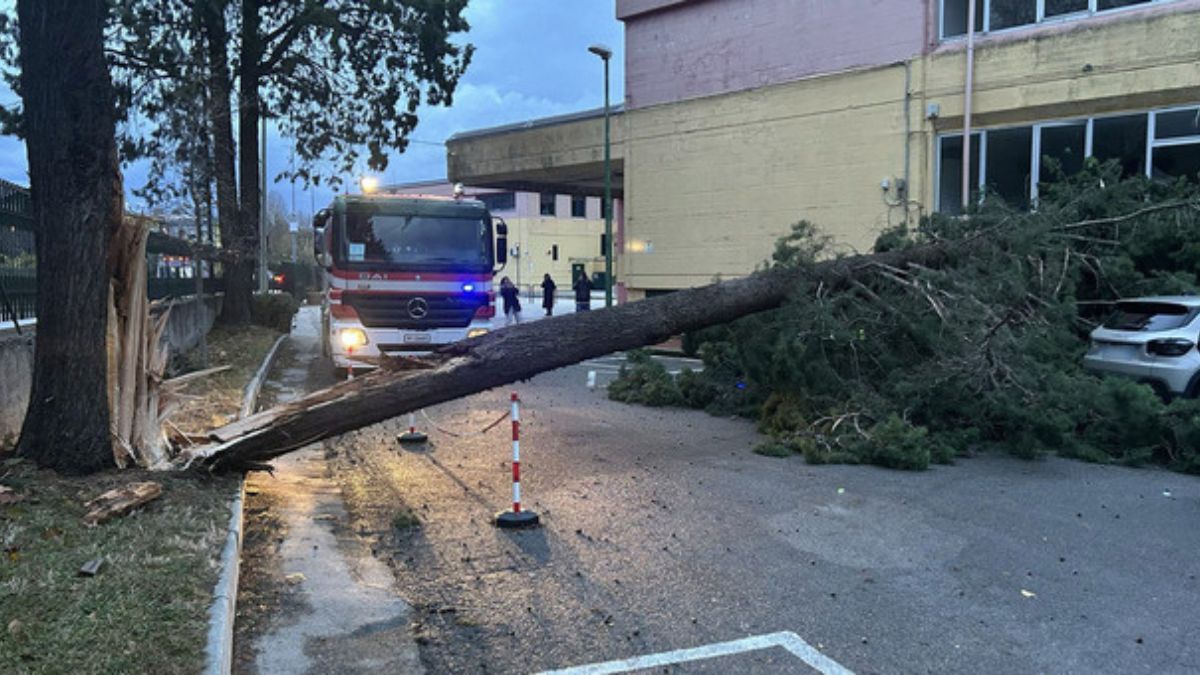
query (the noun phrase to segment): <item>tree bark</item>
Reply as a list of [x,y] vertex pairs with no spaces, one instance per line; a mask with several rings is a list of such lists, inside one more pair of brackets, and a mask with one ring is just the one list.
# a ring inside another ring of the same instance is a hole
[[821,284],[828,290],[851,284],[857,273],[874,264],[940,266],[951,252],[959,251],[965,244],[945,245],[938,244],[881,254],[856,256],[803,267],[779,267],[736,280],[678,292],[604,310],[572,314],[510,327],[447,347],[432,357],[428,369],[399,371],[382,369],[220,428],[210,434],[214,444],[191,453],[183,459],[199,460],[214,469],[244,469],[320,440],[373,424],[425,407],[531,377],[535,375],[609,353],[660,343],[673,335],[735,320],[750,314],[778,307],[805,282]]
[[[231,116],[232,86],[227,51],[229,37],[225,19],[228,0],[199,0],[196,5],[208,58],[208,77],[207,110],[212,141],[213,176],[216,188],[218,218],[221,228],[222,247],[234,260],[238,259],[239,225],[239,208],[235,166],[236,158]],[[233,267],[231,261],[224,264],[227,282]],[[210,220],[208,235],[209,244],[213,243],[212,224]],[[238,313],[248,315],[248,307],[238,308]],[[228,299],[222,308],[228,308]],[[245,315],[238,320],[244,322]]]
[[259,96],[261,47],[259,6],[257,0],[242,0],[242,36],[239,66],[238,141],[238,159],[240,203],[237,232],[233,242],[237,255],[237,261],[226,266],[225,293],[222,315],[223,322],[234,324],[248,323],[251,318],[251,305],[254,288],[254,273],[258,254],[258,238],[262,187],[259,183],[259,141],[260,101]]
[[112,466],[105,340],[110,271],[106,263],[111,236],[119,225],[122,209],[122,190],[115,143],[115,99],[104,53],[103,33],[108,9],[105,0],[19,0],[21,89],[24,106],[22,122],[26,137],[38,259],[37,291],[40,299],[31,396],[17,450],[39,465],[78,475]]

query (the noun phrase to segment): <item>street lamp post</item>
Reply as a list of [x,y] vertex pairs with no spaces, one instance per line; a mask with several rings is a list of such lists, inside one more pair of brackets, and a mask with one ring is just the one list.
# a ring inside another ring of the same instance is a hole
[[605,307],[611,307],[613,303],[613,269],[612,194],[610,118],[609,83],[609,64],[612,53],[612,49],[600,44],[594,44],[588,47],[588,51],[600,57],[604,64],[604,180],[605,244],[604,248],[605,264]]

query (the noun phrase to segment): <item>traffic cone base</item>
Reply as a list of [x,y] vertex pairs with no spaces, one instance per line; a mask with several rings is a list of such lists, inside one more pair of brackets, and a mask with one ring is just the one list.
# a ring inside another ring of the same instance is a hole
[[411,430],[397,436],[398,441],[403,444],[422,444],[428,442],[428,436],[424,433]]
[[536,527],[540,525],[540,518],[535,512],[529,511],[525,511],[515,512],[510,510],[499,513],[494,517],[494,524],[498,527],[504,529],[518,529]]

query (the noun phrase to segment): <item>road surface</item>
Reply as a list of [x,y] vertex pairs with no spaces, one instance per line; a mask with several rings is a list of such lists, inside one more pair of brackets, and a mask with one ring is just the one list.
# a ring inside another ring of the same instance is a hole
[[425,669],[432,673],[524,673],[640,657],[632,666],[677,672],[813,673],[813,662],[834,673],[1184,673],[1200,671],[1200,644],[1194,638],[1200,587],[1200,479],[1158,470],[1099,466],[1057,459],[1029,462],[988,454],[917,474],[857,466],[807,466],[801,458],[775,459],[751,453],[763,438],[749,421],[614,403],[586,387],[588,370],[612,370],[613,359],[600,359],[521,382],[523,487],[526,505],[540,513],[545,526],[527,533],[496,530],[491,516],[510,505],[509,425],[471,436],[508,410],[509,389],[491,391],[430,409],[417,425],[432,437],[426,448],[404,449],[394,439],[408,424],[404,418],[345,435],[323,456],[344,497],[351,528],[394,574],[396,591],[416,609],[411,625]]

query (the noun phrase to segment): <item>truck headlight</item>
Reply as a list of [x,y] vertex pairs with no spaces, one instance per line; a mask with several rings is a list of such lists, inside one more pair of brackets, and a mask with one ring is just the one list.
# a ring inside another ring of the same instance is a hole
[[485,328],[476,328],[468,330],[467,335],[468,339],[479,337],[487,334],[489,330]]
[[366,345],[368,341],[365,331],[355,328],[350,328],[340,330],[340,341],[344,348],[353,348]]

